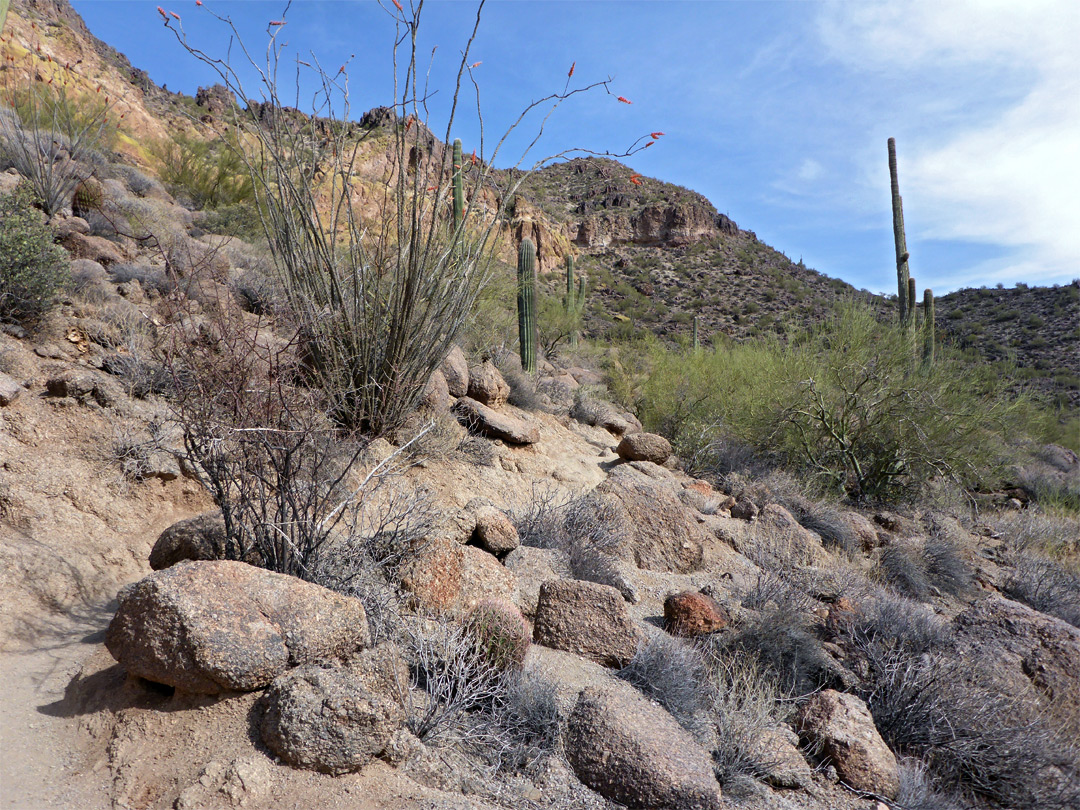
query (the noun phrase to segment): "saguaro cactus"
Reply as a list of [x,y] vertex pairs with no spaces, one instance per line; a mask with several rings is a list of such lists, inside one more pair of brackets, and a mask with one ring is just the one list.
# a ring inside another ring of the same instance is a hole
[[535,309],[535,283],[536,277],[535,266],[536,250],[532,241],[524,237],[519,248],[518,267],[518,296],[517,300],[519,328],[520,357],[523,370],[531,374],[536,372],[536,353],[537,339]]
[[926,365],[933,365],[935,353],[935,312],[934,297],[931,289],[927,288],[924,292],[923,300],[924,322],[924,335],[923,360]]
[[692,324],[692,345],[695,353],[699,351],[701,347],[699,332],[699,316],[694,314]]
[[915,301],[908,299],[909,254],[907,249],[901,196],[899,192],[895,138],[888,138],[888,152],[891,186],[894,237],[898,280],[899,320],[904,323],[909,316],[909,310],[914,311]]
[[452,182],[453,188],[453,225],[455,233],[460,229],[462,221],[464,208],[462,143],[460,139],[455,139],[453,146]]
[[577,348],[579,337],[576,319],[581,307],[581,303],[578,299],[574,283],[574,258],[570,255],[566,256],[566,287],[565,310],[570,324],[569,343],[571,348]]
[[908,328],[914,331],[916,323],[916,284],[915,279],[909,276],[907,280],[907,300],[908,304],[907,319]]

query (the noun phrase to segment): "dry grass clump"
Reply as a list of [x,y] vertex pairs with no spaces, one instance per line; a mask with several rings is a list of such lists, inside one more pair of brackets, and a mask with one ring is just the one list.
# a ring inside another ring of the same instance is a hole
[[1017,554],[1011,560],[1011,568],[1002,588],[1008,595],[1039,611],[1049,614],[1080,628],[1080,576],[1052,559],[1026,554]]
[[627,666],[618,672],[618,676],[661,704],[680,724],[693,732],[702,722],[701,713],[708,705],[707,672],[701,650],[689,642],[660,632],[641,645]]

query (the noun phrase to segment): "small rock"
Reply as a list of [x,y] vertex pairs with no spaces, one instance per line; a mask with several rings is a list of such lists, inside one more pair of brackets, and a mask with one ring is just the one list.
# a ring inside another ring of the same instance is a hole
[[731,517],[748,521],[752,520],[758,515],[760,510],[754,502],[744,497],[739,497],[730,509]]
[[475,530],[472,538],[476,545],[497,556],[504,555],[518,547],[520,543],[517,530],[506,514],[495,507],[491,501],[481,498],[475,498],[466,505],[465,509],[475,515]]
[[418,407],[428,413],[434,415],[440,415],[450,412],[450,395],[447,382],[442,372],[436,368],[429,378],[419,400]]
[[661,465],[671,456],[672,450],[670,443],[667,439],[657,434],[649,433],[634,433],[623,437],[616,449],[617,454],[626,461],[647,461]]
[[711,597],[698,592],[686,591],[668,596],[664,604],[665,630],[672,635],[684,637],[692,637],[719,631],[730,624],[731,618],[727,611]]
[[22,385],[15,379],[4,373],[0,372],[0,406],[7,406],[14,402],[23,391]]
[[455,344],[439,368],[447,383],[449,395],[456,398],[468,395],[469,383],[469,373],[468,364],[462,349]]

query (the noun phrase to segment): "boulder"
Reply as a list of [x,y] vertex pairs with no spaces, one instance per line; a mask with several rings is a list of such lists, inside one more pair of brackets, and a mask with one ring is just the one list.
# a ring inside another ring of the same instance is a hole
[[325,668],[315,665],[306,665],[292,670],[276,678],[262,699],[263,715],[260,725],[261,738],[270,750],[290,765],[335,775],[359,770],[386,749],[393,736],[404,724],[404,713],[397,700],[370,691],[350,667],[340,666]]
[[608,799],[630,807],[651,810],[717,810],[721,807],[720,790],[714,776],[710,756],[672,716],[628,685],[614,684],[604,687],[590,687],[582,691],[570,716],[566,736],[567,759],[581,781]]
[[19,381],[0,371],[0,406],[7,406],[13,403],[23,391],[23,388]]
[[123,262],[125,258],[116,244],[104,238],[70,231],[62,240],[61,244],[68,252],[72,258],[89,259],[105,267]]
[[401,570],[401,585],[418,607],[437,612],[452,612],[469,610],[485,598],[498,597],[512,600],[517,590],[516,577],[488,552],[474,546],[463,546],[448,537],[434,537],[406,561]]
[[510,444],[533,444],[539,441],[539,431],[537,427],[518,418],[497,411],[470,397],[460,397],[454,407],[453,412],[460,422],[469,430],[494,439],[499,439]]
[[798,737],[788,727],[779,727],[764,730],[757,742],[756,758],[763,780],[774,787],[794,789],[808,789],[813,783],[813,773],[798,747]]
[[506,403],[510,393],[510,387],[497,367],[489,360],[469,370],[468,396],[486,406],[497,409]]
[[536,643],[555,649],[571,652],[610,667],[624,667],[633,657],[642,638],[629,613],[622,595],[614,587],[576,580],[551,580],[541,584],[535,616],[533,639]]
[[483,498],[474,498],[464,507],[475,516],[475,529],[471,540],[481,548],[497,556],[506,554],[518,547],[520,543],[517,530],[506,514],[495,507],[491,501]]
[[118,595],[119,607],[106,632],[105,646],[129,673],[188,692],[214,694],[225,691],[250,691],[260,689],[291,667],[344,655],[371,643],[367,619],[361,601],[297,579],[233,561],[182,562],[123,588]]
[[620,458],[630,461],[647,461],[661,465],[671,456],[672,450],[670,442],[665,438],[657,434],[641,432],[625,435],[617,446],[616,451]]
[[994,595],[986,598],[956,616],[954,622],[959,650],[966,658],[979,661],[979,671],[1004,693],[1032,702],[1039,701],[1065,717],[1080,717],[1080,679],[1077,668],[1080,661],[1080,630],[1066,622],[1004,597]]
[[[220,510],[212,510],[190,518],[180,521],[170,526],[160,534],[151,551],[149,561],[151,568],[156,571],[165,569],[179,562],[187,560],[198,561],[221,560],[225,558],[226,541],[225,526]],[[254,554],[251,563],[255,564]]]
[[469,383],[469,374],[468,363],[460,346],[454,345],[439,368],[447,383],[449,395],[456,398],[468,395]]
[[568,553],[560,549],[547,549],[521,545],[509,553],[503,560],[503,565],[517,576],[517,591],[514,601],[527,617],[534,617],[539,600],[539,591],[543,582],[568,576],[570,570]]
[[651,478],[629,465],[620,465],[595,490],[606,534],[611,538],[617,555],[635,563],[638,567],[658,571],[686,573],[699,569],[703,558],[703,547],[712,540],[707,531],[698,524],[695,512],[680,501],[672,484]]
[[668,596],[664,603],[664,628],[670,634],[683,637],[692,637],[718,631],[731,624],[731,617],[721,605],[709,596],[695,591],[686,591]]
[[817,751],[821,761],[834,766],[841,780],[856,790],[872,792],[891,799],[897,796],[899,789],[899,778],[896,758],[879,734],[866,703],[856,696],[827,689],[815,695],[796,714],[796,725],[802,740]]
[[417,406],[428,414],[437,415],[448,413],[450,409],[450,394],[447,382],[442,372],[437,369],[432,372],[424,388]]

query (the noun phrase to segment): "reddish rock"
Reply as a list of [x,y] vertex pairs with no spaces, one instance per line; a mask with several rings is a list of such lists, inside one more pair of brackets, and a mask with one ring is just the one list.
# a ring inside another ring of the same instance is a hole
[[472,539],[475,544],[494,555],[505,555],[519,546],[520,542],[516,528],[504,512],[498,509],[487,499],[475,498],[466,505],[466,510],[474,515],[476,524]]
[[419,408],[433,415],[440,415],[450,412],[450,394],[447,382],[442,372],[436,368],[429,378],[425,386],[418,404]]
[[691,637],[719,631],[730,624],[731,618],[727,611],[712,598],[699,592],[686,591],[668,596],[664,604],[665,631],[676,636]]

